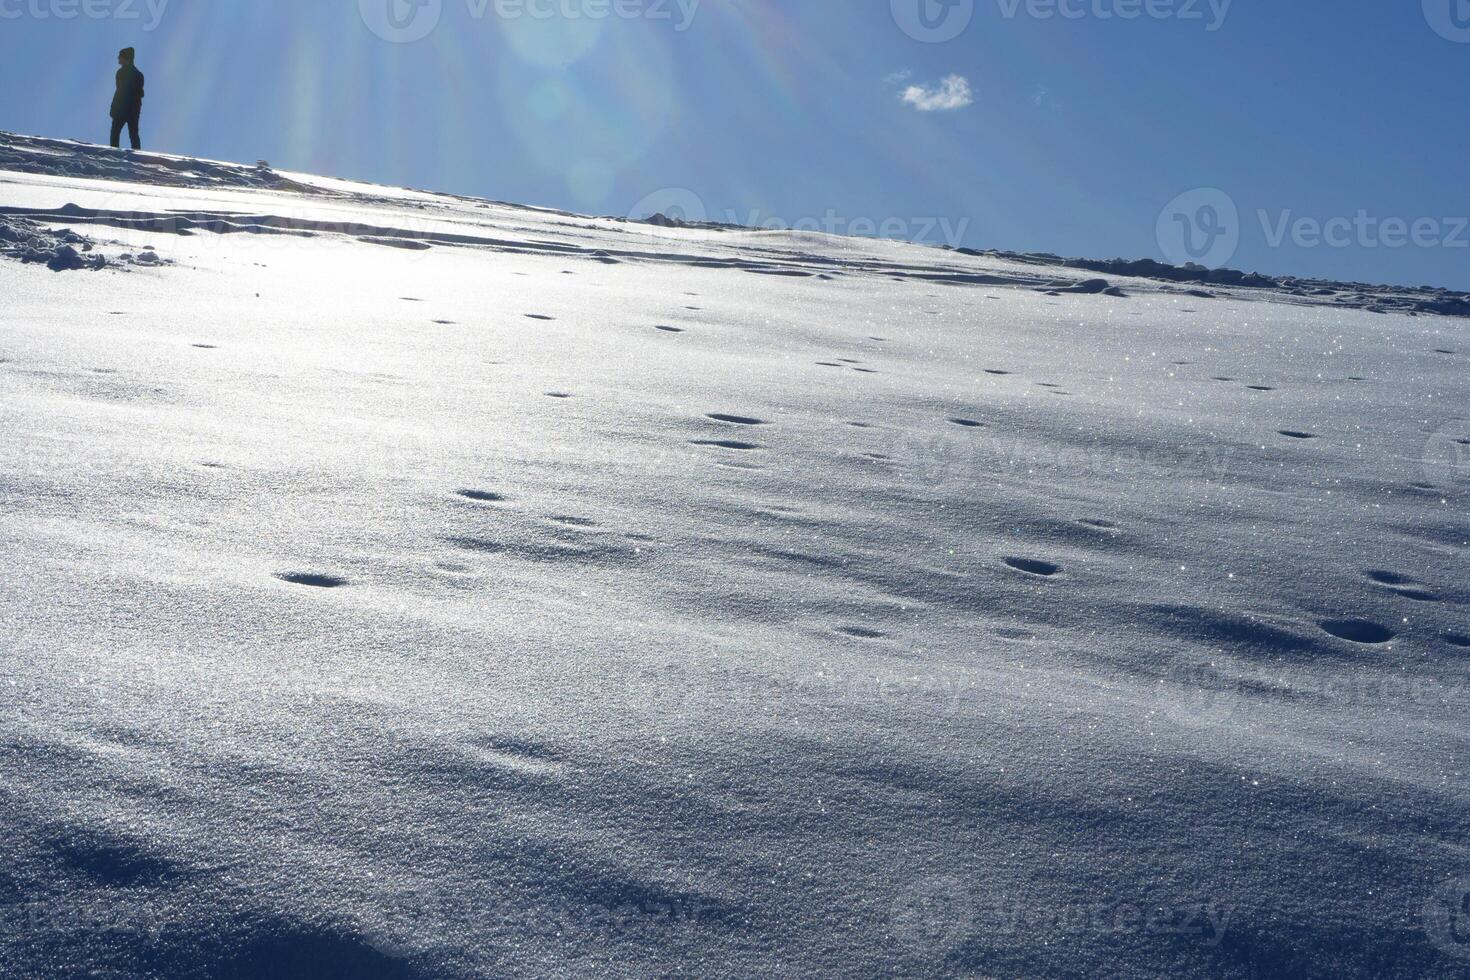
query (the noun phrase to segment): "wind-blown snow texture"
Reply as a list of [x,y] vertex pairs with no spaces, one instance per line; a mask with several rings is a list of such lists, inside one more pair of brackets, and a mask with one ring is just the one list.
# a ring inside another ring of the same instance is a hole
[[1037,260],[802,234],[655,226],[9,135],[0,139],[0,221],[108,259],[98,272],[0,259],[0,766],[0,975],[32,977],[1315,977],[1461,976],[1470,965],[1467,749],[1470,338],[1463,318],[1374,313],[1291,291],[1110,277]]

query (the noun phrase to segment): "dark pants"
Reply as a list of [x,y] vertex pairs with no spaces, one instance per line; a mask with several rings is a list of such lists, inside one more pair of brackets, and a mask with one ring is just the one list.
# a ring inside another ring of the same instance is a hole
[[126,123],[128,128],[132,149],[137,150],[141,148],[139,132],[139,123],[140,113],[135,113],[129,117],[114,117],[112,123],[110,145],[115,148],[120,146],[120,138],[123,127]]

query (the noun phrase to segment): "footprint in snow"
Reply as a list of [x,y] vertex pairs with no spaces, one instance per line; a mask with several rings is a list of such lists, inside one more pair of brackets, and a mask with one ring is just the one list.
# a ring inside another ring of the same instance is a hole
[[1361,645],[1382,645],[1394,639],[1396,634],[1381,625],[1368,620],[1354,619],[1344,620],[1329,620],[1319,623],[1320,628],[1332,636]]
[[457,491],[458,496],[471,501],[486,503],[499,503],[506,502],[509,498],[505,495],[497,492],[472,489],[465,489]]
[[1399,596],[1413,601],[1428,602],[1438,602],[1440,598],[1421,583],[1405,575],[1383,570],[1369,570],[1366,574],[1371,581],[1392,591]]
[[332,589],[346,586],[349,582],[344,578],[326,574],[297,572],[277,574],[277,578],[290,584],[323,589]]
[[692,440],[691,445],[719,448],[735,451],[752,451],[762,448],[757,444],[731,440]]
[[1013,569],[1032,576],[1047,578],[1055,576],[1061,571],[1060,566],[1052,563],[1040,560],[1016,557],[1009,557],[1004,559],[1004,563]]

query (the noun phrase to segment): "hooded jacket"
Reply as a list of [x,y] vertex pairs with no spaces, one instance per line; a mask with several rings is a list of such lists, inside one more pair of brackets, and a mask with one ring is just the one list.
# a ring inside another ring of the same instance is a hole
[[118,70],[116,77],[116,90],[111,107],[111,115],[113,119],[130,119],[140,114],[144,95],[144,74],[132,65],[125,65]]

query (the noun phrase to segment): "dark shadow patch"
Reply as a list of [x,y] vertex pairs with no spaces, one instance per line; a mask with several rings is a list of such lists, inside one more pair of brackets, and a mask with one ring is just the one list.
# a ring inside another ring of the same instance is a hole
[[676,327],[668,325],[658,325],[654,328],[660,331],[672,333],[681,333],[686,331],[682,328]]
[[882,631],[866,627],[854,626],[842,626],[835,629],[838,633],[855,638],[869,640],[874,640],[887,638],[888,634]]
[[1291,439],[1298,440],[1311,440],[1319,438],[1314,434],[1296,430],[1278,430],[1278,434]]
[[1417,583],[1411,578],[1405,575],[1383,570],[1371,569],[1366,572],[1368,578],[1379,584],[1390,586],[1412,585]]
[[1444,642],[1452,646],[1463,649],[1470,649],[1470,636],[1456,633],[1444,633],[1443,638]]
[[506,502],[508,498],[503,494],[497,492],[467,489],[457,491],[458,496],[472,501],[490,503],[497,503]]
[[315,588],[328,589],[343,587],[349,584],[348,580],[332,575],[317,573],[295,572],[281,573],[275,576],[280,580],[291,584]]
[[1051,577],[1056,575],[1061,571],[1060,566],[1041,560],[1016,557],[1009,557],[1004,559],[1004,563],[1012,569],[1037,577]]
[[969,418],[949,418],[949,422],[957,426],[968,428],[977,428],[984,427],[984,423]]
[[1324,631],[1335,637],[1362,645],[1378,645],[1386,643],[1394,639],[1395,635],[1391,630],[1371,621],[1359,619],[1324,620],[1318,624]]
[[734,415],[719,413],[712,413],[706,416],[716,421],[745,426],[758,426],[768,424],[763,420],[752,417]]
[[233,937],[227,948],[212,954],[208,949],[215,942],[201,943],[191,962],[187,950],[178,949],[179,967],[192,976],[206,976],[214,980],[315,980],[410,980],[421,975],[403,961],[401,951],[415,944],[415,936],[398,923],[392,923],[381,929],[370,924],[361,928],[362,935],[350,936],[299,926],[280,924],[245,937]]
[[730,440],[692,440],[691,445],[720,448],[737,451],[751,451],[763,448],[757,444]]
[[60,860],[68,867],[105,887],[120,888],[157,886],[178,873],[174,863],[151,851],[144,842],[129,840],[111,834],[82,830],[63,840],[54,841],[52,846]]
[[574,396],[570,393],[558,392],[546,392],[546,397],[563,400],[570,399]]
[[553,316],[538,314],[527,314],[525,318],[541,321],[551,322],[555,320]]

